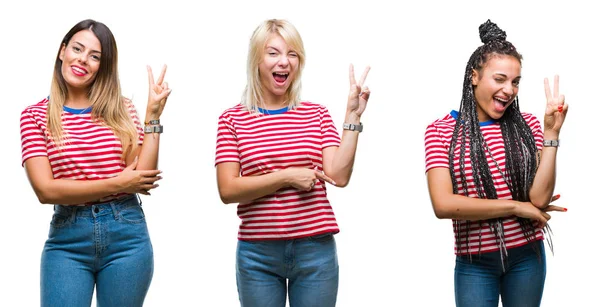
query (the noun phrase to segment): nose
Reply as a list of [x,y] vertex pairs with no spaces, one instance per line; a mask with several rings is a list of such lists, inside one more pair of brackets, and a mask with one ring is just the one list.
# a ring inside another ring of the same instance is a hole
[[87,61],[87,55],[85,53],[81,53],[80,55],[79,53],[78,60],[80,63],[84,63],[84,65]]
[[278,65],[282,67],[286,67],[289,63],[289,59],[287,55],[282,55],[279,60],[279,61]]
[[507,82],[503,88],[503,93],[510,96],[514,95],[517,88],[510,82]]

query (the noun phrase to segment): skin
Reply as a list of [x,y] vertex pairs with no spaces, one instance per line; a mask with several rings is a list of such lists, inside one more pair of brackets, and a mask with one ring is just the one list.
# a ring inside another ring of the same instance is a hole
[[[549,204],[560,196],[552,196],[555,182],[555,164],[557,147],[545,147],[542,151],[538,169],[530,193],[531,202],[522,202],[510,200],[483,199],[473,198],[453,194],[452,181],[447,168],[435,168],[428,171],[427,178],[430,197],[436,216],[441,219],[476,220],[513,216],[517,216],[534,220],[538,222],[538,227],[543,227],[551,217],[547,212],[554,211],[565,212],[565,208]],[[517,95],[520,78],[521,66],[515,57],[502,55],[496,55],[491,57],[480,71],[473,71],[473,82],[479,121],[486,121],[492,119],[499,119]],[[545,89],[547,101],[544,122],[544,139],[557,139],[569,107],[564,102],[564,96],[559,94],[558,75],[554,81],[554,93],[550,92],[549,82],[545,78]],[[507,101],[504,106],[497,105],[494,99],[499,99]]]
[[[36,157],[28,159],[25,163],[25,169],[29,180],[40,202],[44,204],[52,204],[73,205],[91,202],[116,193],[139,193],[149,195],[148,191],[157,187],[156,181],[160,180],[160,171],[156,170],[158,157],[159,137],[146,135],[143,144],[126,158],[127,167],[115,177],[99,180],[78,180],[54,179],[48,157]],[[97,75],[102,51],[100,42],[90,30],[83,30],[76,33],[67,45],[63,45],[59,57],[63,62],[61,68],[68,90],[65,105],[74,108],[86,108],[91,106],[87,94]],[[151,70],[148,66],[149,82],[149,91],[146,115],[146,122],[150,119],[159,119],[171,91],[163,80],[166,70],[165,65],[156,83]],[[73,65],[84,70],[83,75],[78,75],[73,70]]]
[[[224,203],[245,203],[274,193],[278,190],[287,187],[292,187],[302,191],[310,191],[318,180],[342,187],[346,186],[349,182],[351,176],[358,139],[358,131],[343,131],[340,147],[329,147],[322,150],[323,160],[323,173],[307,168],[289,168],[258,176],[240,177],[240,164],[235,162],[222,163],[217,165],[217,180],[220,197]],[[285,106],[285,94],[288,90],[292,79],[297,75],[298,59],[296,54],[279,35],[273,35],[267,42],[263,60],[258,67],[261,77],[264,101],[267,109],[278,109]],[[355,79],[353,66],[351,64],[349,73],[350,85],[345,122],[349,123],[358,124],[367,104],[370,94],[368,87],[362,86],[370,69],[368,66],[357,83]],[[276,83],[273,79],[273,71],[280,71],[289,73],[288,79],[282,84]]]

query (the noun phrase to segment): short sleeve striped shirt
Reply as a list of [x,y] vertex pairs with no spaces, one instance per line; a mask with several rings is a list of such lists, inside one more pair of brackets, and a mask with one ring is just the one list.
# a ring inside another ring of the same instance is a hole
[[[340,139],[331,117],[324,106],[308,102],[301,102],[296,109],[260,110],[261,115],[251,114],[241,104],[227,110],[219,117],[215,165],[227,162],[239,163],[241,176],[258,176],[292,167],[299,167],[322,170],[322,149],[332,146],[339,146]],[[281,189],[274,193],[247,203],[239,203],[237,213],[241,220],[238,236],[239,240],[270,240],[300,238],[330,232],[340,232],[331,206],[327,198],[327,192],[324,182],[318,182],[311,191],[305,192],[290,187]]]
[[[30,158],[43,156],[48,158],[55,179],[85,180],[99,180],[117,176],[126,166],[122,158],[122,147],[120,141],[109,127],[100,124],[91,118],[91,109],[74,109],[65,107],[62,116],[63,130],[69,138],[60,150],[48,136],[46,113],[47,115],[48,100],[47,98],[36,104],[28,107],[21,113],[20,127],[21,131],[22,155],[22,165]],[[140,120],[133,104],[126,100],[127,106],[132,119],[138,131],[138,144],[142,144],[144,135]],[[117,194],[104,198],[98,201],[106,201],[121,197],[125,194]]]
[[[434,168],[449,168],[449,148],[458,113],[454,111],[442,118],[435,121],[427,127],[425,134],[425,156],[426,172]],[[505,172],[505,150],[500,126],[498,122],[491,120],[480,123],[483,136],[491,151],[492,156],[487,152],[487,161],[493,177],[498,199],[512,199],[511,193],[494,160],[495,160],[503,173]],[[481,234],[481,252],[490,252],[498,250],[498,246],[487,222],[483,222],[481,229],[478,223],[472,223],[469,232],[470,241],[469,242],[468,253],[479,253],[479,238]],[[528,243],[515,216],[503,218],[506,248],[512,248]],[[522,113],[523,118],[532,130],[538,150],[542,150],[543,134],[539,120],[533,115],[529,113]],[[468,145],[465,156],[465,164],[468,193],[469,197],[478,198],[471,172],[471,167]],[[460,177],[459,159],[460,147],[460,139],[457,144],[455,153],[454,174],[458,184],[461,188],[463,183]],[[462,244],[461,251],[457,251],[457,247],[455,243],[455,254],[467,254],[467,244]],[[543,239],[543,232],[538,229],[536,233],[536,239]],[[459,221],[460,227],[466,227],[466,221]],[[455,225],[455,237],[458,233]]]

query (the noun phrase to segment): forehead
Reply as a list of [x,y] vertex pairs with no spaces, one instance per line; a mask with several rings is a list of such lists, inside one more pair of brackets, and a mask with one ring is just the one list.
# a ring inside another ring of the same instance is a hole
[[512,77],[520,76],[521,70],[521,65],[518,59],[512,56],[506,55],[499,55],[495,54],[490,56],[490,57],[483,68],[485,74],[503,74]]
[[280,50],[284,50],[291,49],[291,47],[287,43],[280,35],[276,33],[271,33],[266,41],[265,48],[267,48],[272,47]]
[[85,47],[91,49],[99,51],[101,51],[101,44],[100,42],[94,33],[90,30],[86,29],[87,30],[82,30],[74,34],[70,41],[70,43],[74,43],[76,42],[81,44]]

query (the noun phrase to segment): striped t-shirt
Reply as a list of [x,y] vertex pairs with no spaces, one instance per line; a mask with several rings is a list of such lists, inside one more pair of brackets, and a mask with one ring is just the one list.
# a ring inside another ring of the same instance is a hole
[[[301,102],[296,109],[262,110],[259,115],[249,112],[241,104],[227,110],[219,117],[215,165],[226,162],[240,163],[241,176],[258,176],[292,167],[315,169],[322,173],[322,149],[332,146],[339,146],[340,139],[330,115],[324,106],[308,102]],[[241,220],[238,236],[239,240],[273,240],[299,238],[330,232],[337,233],[339,229],[327,196],[325,184],[319,180],[311,191],[303,191],[290,187],[284,188],[258,199],[238,205],[237,212]]]
[[[449,149],[458,113],[454,111],[442,118],[435,121],[427,127],[425,135],[425,152],[426,172],[433,168],[449,168]],[[491,120],[480,123],[483,136],[492,154],[486,153],[488,163],[497,193],[498,199],[512,199],[511,193],[502,175],[505,171],[505,151],[500,124],[496,121]],[[499,250],[494,235],[491,231],[488,223],[484,221],[480,229],[479,223],[472,223],[469,232],[469,240],[468,253],[479,253],[479,239],[481,234],[481,252],[490,252]],[[524,245],[527,241],[515,216],[503,218],[503,222],[506,248],[511,248]],[[542,150],[543,134],[539,120],[534,115],[527,113],[521,113],[533,133],[538,150]],[[467,144],[465,156],[465,165],[468,193],[469,197],[478,198],[472,175],[469,151],[469,147]],[[455,151],[454,176],[461,191],[463,182],[460,177],[459,159],[460,155],[460,138],[458,139]],[[467,254],[466,238],[463,233],[461,251],[457,250],[456,241],[454,248],[456,254]],[[536,232],[536,239],[543,239],[543,233],[539,228]],[[464,231],[466,227],[466,221],[458,220],[459,226]],[[454,226],[455,238],[458,234],[458,228]],[[497,169],[496,162],[501,169],[502,173]]]
[[[54,179],[84,180],[97,180],[115,177],[127,166],[122,159],[122,146],[120,141],[109,127],[100,124],[91,118],[91,109],[75,109],[64,107],[62,115],[62,121],[64,133],[68,138],[64,145],[59,150],[54,142],[49,137],[49,132],[47,128],[47,114],[48,100],[47,98],[36,104],[28,107],[21,113],[20,125],[22,148],[22,165],[27,160],[34,157],[43,156],[48,157]],[[142,145],[144,134],[140,121],[132,102],[126,101],[129,112],[138,131],[138,144]],[[122,193],[113,195],[97,200],[102,202],[115,199],[127,195]]]

